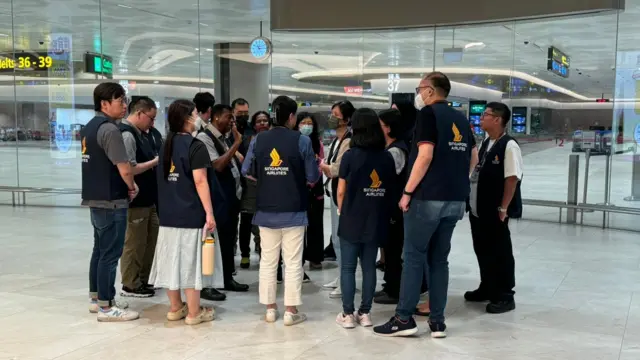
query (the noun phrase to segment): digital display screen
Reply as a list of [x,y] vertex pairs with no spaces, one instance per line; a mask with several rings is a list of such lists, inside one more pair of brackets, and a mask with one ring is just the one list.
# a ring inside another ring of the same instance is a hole
[[472,128],[474,129],[473,130],[476,135],[483,135],[484,133],[484,132],[481,127],[477,126],[476,126]]
[[527,107],[514,107],[512,110],[512,124],[511,122],[512,129],[512,133],[522,134],[526,133],[527,117]]
[[46,71],[53,66],[53,59],[45,52],[22,52],[18,53],[0,53],[0,73],[19,71]]
[[566,54],[554,47],[549,47],[548,52],[548,56],[547,69],[552,72],[558,75],[566,78],[569,77],[570,59]]
[[521,126],[523,125],[516,126],[514,125],[512,129],[513,131],[513,133],[524,134],[526,131],[526,126]]
[[479,126],[480,125],[480,121],[481,115],[470,115],[470,123],[475,126]]
[[111,79],[113,75],[113,61],[112,57],[105,55],[89,53],[85,53],[85,72],[94,74],[105,75],[106,77]]

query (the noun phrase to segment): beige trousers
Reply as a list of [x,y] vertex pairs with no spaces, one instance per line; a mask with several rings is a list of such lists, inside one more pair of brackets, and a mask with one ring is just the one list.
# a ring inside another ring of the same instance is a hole
[[303,275],[302,261],[304,242],[304,238],[305,226],[299,226],[280,229],[272,229],[264,227],[260,227],[261,248],[261,256],[259,274],[259,299],[261,304],[267,305],[276,304],[277,284],[277,269],[281,252],[284,264],[284,306],[297,306],[302,304],[301,294]]

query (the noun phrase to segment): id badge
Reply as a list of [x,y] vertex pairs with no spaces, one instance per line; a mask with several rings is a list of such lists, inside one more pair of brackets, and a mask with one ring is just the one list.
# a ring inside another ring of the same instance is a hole
[[480,169],[479,166],[476,166],[473,171],[470,177],[470,182],[473,183],[477,183],[478,181]]

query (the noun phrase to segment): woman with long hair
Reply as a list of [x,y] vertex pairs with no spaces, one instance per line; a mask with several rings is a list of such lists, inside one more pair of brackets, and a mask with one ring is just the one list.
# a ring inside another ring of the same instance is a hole
[[[376,286],[376,260],[379,246],[386,239],[392,210],[396,202],[397,184],[397,176],[393,159],[390,153],[385,150],[386,144],[377,113],[371,109],[363,108],[354,112],[352,120],[352,128],[353,134],[349,150],[342,156],[337,193],[339,220],[338,237],[341,250],[341,268],[342,310],[335,321],[344,328],[354,328],[356,323],[366,327],[372,326],[370,313]],[[354,308],[355,284],[355,273],[359,259],[362,273],[362,299],[358,311]]]
[[[339,268],[341,264],[341,260],[339,239],[337,234],[339,218],[337,211],[337,194],[338,180],[341,161],[344,154],[349,148],[351,137],[350,126],[351,118],[356,110],[354,106],[350,102],[345,100],[337,103],[332,106],[331,115],[328,120],[328,125],[329,129],[335,129],[336,133],[336,137],[332,142],[330,146],[329,152],[324,162],[319,165],[327,180],[325,187],[331,196],[331,239]],[[334,290],[328,295],[332,298],[340,298],[342,294],[340,286],[340,276],[333,281],[323,286],[325,288]]]
[[[200,292],[203,288],[214,287],[213,276],[202,276],[202,241],[205,234],[212,233],[217,239],[216,226],[211,198],[211,191],[208,171],[211,167],[211,162],[205,145],[191,135],[195,130],[198,116],[195,104],[187,100],[175,100],[168,109],[169,133],[159,155],[158,184],[159,219],[160,227],[150,281],[157,287],[166,288],[171,306],[166,318],[171,321],[185,320],[188,326],[214,320],[214,309],[200,307]],[[186,303],[183,303],[181,295],[183,289],[186,297]]]

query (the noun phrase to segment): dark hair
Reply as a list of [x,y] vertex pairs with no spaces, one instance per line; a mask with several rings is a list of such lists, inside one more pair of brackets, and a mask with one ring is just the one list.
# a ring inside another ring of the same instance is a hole
[[111,82],[104,82],[96,86],[93,92],[94,110],[97,111],[102,111],[102,101],[107,101],[111,102],[113,100],[125,97],[126,93],[125,89],[121,85],[117,83]]
[[313,126],[313,131],[309,136],[311,140],[313,149],[315,154],[319,156],[320,150],[320,143],[319,128],[317,120],[314,114],[307,112],[302,112],[297,115],[297,119],[296,124],[294,130],[299,130],[299,126],[302,121],[308,118],[311,119]]
[[256,123],[258,116],[263,115],[265,115],[267,118],[269,122],[269,127],[271,124],[271,118],[269,113],[261,110],[262,111],[258,111],[253,114],[250,121],[251,126],[255,128]]
[[193,101],[199,113],[205,113],[211,108],[215,105],[215,97],[211,93],[207,92],[200,92],[195,95]]
[[213,117],[219,116],[226,111],[232,112],[232,108],[228,105],[224,104],[217,104],[212,107],[212,110],[211,115],[213,120]]
[[172,142],[176,133],[184,131],[183,130],[186,120],[190,118],[196,106],[193,102],[185,99],[176,100],[169,106],[167,120],[168,118],[169,129],[169,133],[168,133],[163,154],[163,170],[164,180],[167,181],[171,165],[173,146]]
[[380,112],[378,116],[383,123],[388,126],[390,130],[389,135],[390,138],[397,139],[403,135],[402,115],[400,111],[396,109],[388,109]]
[[146,96],[142,96],[140,97],[136,97],[129,105],[128,109],[129,115],[138,111],[149,111],[153,109],[157,109],[157,105],[150,97]]
[[509,108],[506,104],[498,102],[491,102],[486,105],[486,108],[491,108],[494,113],[502,119],[502,127],[506,127],[511,118],[511,112]]
[[231,108],[235,109],[236,105],[241,105],[239,106],[245,105],[249,106],[249,102],[246,99],[242,98],[238,98],[232,101]]
[[356,110],[352,103],[347,100],[343,100],[345,101],[340,101],[334,104],[331,109],[333,110],[336,107],[338,107],[343,117],[343,121],[345,121],[349,123]]
[[444,73],[440,72],[432,72],[425,76],[425,79],[429,80],[434,88],[436,92],[445,97],[448,97],[451,90],[451,84],[449,79]]
[[287,96],[282,95],[274,99],[272,103],[272,107],[275,114],[274,125],[279,126],[286,126],[287,123],[291,115],[297,113],[297,103],[292,99]]
[[365,149],[384,150],[386,145],[386,142],[379,121],[378,114],[373,109],[367,108],[362,108],[355,111],[352,118],[352,129],[353,135],[350,144],[351,147],[357,147]]

